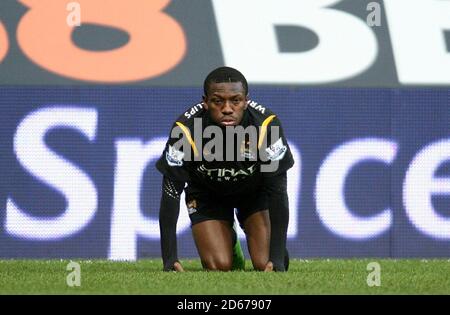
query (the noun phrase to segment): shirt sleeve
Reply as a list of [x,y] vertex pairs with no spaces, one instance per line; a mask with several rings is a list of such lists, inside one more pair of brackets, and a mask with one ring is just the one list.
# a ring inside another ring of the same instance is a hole
[[289,218],[289,205],[287,191],[287,175],[285,171],[284,173],[269,177],[264,178],[264,190],[268,197],[269,202],[268,206],[271,225],[270,246],[269,260],[273,263],[275,271],[286,271],[288,262],[285,260],[288,259],[286,247],[287,239],[287,233]]
[[289,145],[285,136],[284,131],[278,118],[274,117],[272,121],[268,124],[264,135],[262,135],[261,143],[259,147],[259,151],[263,161],[261,164],[261,172],[264,177],[272,177],[284,173],[294,165],[294,160]]
[[162,195],[160,205],[159,219],[161,242],[161,247],[163,263],[163,271],[172,271],[174,263],[178,261],[177,250],[177,244],[176,227],[179,215],[180,201],[180,196],[184,188],[185,182],[174,181],[165,176],[164,175],[162,183]]

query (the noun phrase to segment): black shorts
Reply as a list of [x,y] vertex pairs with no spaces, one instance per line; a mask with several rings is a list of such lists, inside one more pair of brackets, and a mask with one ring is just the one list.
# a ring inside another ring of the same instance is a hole
[[192,226],[198,223],[209,220],[223,220],[227,221],[232,225],[234,221],[234,209],[236,209],[237,217],[241,227],[247,218],[254,213],[268,209],[267,196],[261,189],[255,189],[244,194],[227,196],[225,197],[209,191],[193,186],[186,187],[186,203]]

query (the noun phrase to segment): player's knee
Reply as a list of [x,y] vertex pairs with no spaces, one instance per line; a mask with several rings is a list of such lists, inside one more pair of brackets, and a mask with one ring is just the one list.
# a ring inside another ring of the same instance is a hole
[[212,271],[230,271],[232,268],[232,261],[231,259],[223,258],[212,258],[214,259],[209,259],[203,262],[204,267],[209,270]]

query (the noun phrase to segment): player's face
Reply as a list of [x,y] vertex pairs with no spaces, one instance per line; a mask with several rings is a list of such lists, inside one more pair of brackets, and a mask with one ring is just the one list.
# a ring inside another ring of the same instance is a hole
[[247,96],[241,82],[229,82],[225,83],[211,83],[208,91],[208,95],[203,97],[204,104],[204,108],[210,112],[210,116],[214,122],[222,126],[233,126],[238,125],[241,123],[244,113],[247,108]]

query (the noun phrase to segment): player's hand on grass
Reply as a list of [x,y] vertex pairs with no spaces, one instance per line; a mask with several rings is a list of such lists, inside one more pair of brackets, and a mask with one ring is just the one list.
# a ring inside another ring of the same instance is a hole
[[177,272],[184,272],[184,268],[182,266],[180,262],[175,262],[173,266],[173,270]]
[[273,270],[273,263],[270,261],[268,261],[265,267],[264,273],[265,272],[272,272]]
[[176,261],[171,264],[170,262],[166,262],[164,265],[163,271],[167,271],[165,272],[171,271],[180,272],[184,272],[184,269],[179,261]]

